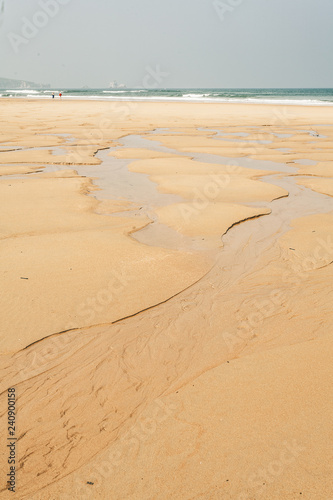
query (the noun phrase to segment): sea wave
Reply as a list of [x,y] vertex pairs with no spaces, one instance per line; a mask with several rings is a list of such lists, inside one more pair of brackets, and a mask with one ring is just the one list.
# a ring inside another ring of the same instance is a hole
[[[62,92],[64,99],[70,100],[130,101],[183,102],[229,103],[284,105],[319,106],[333,106],[333,90],[329,89],[295,89],[291,90],[285,89],[277,89],[273,90],[261,89],[244,89],[242,90],[228,89],[119,89],[64,89]],[[56,95],[57,100],[59,91],[40,89],[1,89],[1,93],[0,98],[19,98],[42,99],[50,99],[53,91]]]
[[99,100],[130,101],[144,101],[167,102],[186,102],[219,103],[251,104],[268,104],[272,105],[277,104],[281,105],[328,106],[333,106],[333,102],[329,101],[298,99],[290,100],[292,99],[277,99],[255,98],[219,98],[197,97],[199,96],[191,97],[187,96],[177,97],[175,96],[169,97],[154,95],[156,96],[111,96],[113,95],[106,96],[92,95],[87,97],[75,96],[68,96],[69,99],[78,99]]

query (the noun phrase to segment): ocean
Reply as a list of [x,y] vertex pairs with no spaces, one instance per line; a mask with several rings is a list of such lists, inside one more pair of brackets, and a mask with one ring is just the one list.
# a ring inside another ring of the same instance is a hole
[[260,103],[312,105],[333,105],[333,89],[217,89],[126,89],[112,89],[108,88],[96,89],[60,89],[52,89],[48,90],[42,89],[21,89],[23,90],[0,89],[0,97],[23,98],[50,99],[53,91],[57,98],[60,91],[62,92],[64,98],[70,99],[93,100],[101,100],[110,101],[114,100],[157,101],[215,102],[256,103]]

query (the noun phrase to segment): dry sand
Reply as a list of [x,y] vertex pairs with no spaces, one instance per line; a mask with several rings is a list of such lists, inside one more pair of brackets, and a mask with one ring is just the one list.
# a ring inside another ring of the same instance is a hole
[[[332,108],[167,103],[45,102],[1,99],[0,108],[0,194],[1,309],[0,367],[1,393],[0,498],[39,500],[88,499],[201,499],[272,500],[304,498],[319,500],[333,498],[331,462],[333,318],[331,307],[333,269]],[[86,177],[82,165],[91,165],[107,176],[106,168],[127,168],[132,175],[151,183],[156,193],[151,201],[139,191],[126,198],[127,183],[119,184],[120,195],[103,201],[97,174]],[[6,490],[7,458],[7,388],[17,389],[17,493]],[[122,147],[122,138],[133,135],[147,139],[144,146]],[[115,162],[102,166],[98,151],[113,147],[107,158],[128,162],[128,168]],[[167,133],[153,133],[155,129],[169,129]],[[313,137],[311,130],[327,137]]]

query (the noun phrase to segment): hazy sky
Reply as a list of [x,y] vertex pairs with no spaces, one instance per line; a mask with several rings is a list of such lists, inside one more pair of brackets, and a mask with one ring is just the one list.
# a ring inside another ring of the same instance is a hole
[[[23,79],[65,87],[105,87],[112,80],[125,83],[129,87],[155,86],[160,87],[333,87],[333,0],[82,0],[0,0],[0,77]],[[158,66],[160,74],[150,76]],[[1,5],[4,1],[5,9],[1,14]]]

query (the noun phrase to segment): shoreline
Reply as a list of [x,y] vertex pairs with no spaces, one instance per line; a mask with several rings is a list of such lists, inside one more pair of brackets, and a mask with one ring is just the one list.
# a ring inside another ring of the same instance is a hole
[[[303,100],[305,101],[301,102],[297,100],[251,99],[194,99],[189,99],[173,97],[174,98],[148,97],[133,97],[133,98],[117,96],[113,97],[93,96],[89,97],[69,96],[63,93],[61,101],[105,102],[118,103],[116,102],[127,103],[161,103],[204,104],[227,105],[225,104],[236,105],[266,105],[270,106],[321,107],[333,107],[333,102]],[[13,100],[38,101],[53,100],[50,95],[36,97],[32,96],[27,97],[24,95],[20,96],[4,97],[3,98],[0,93],[0,100]],[[57,95],[54,100],[57,101],[61,100]]]

